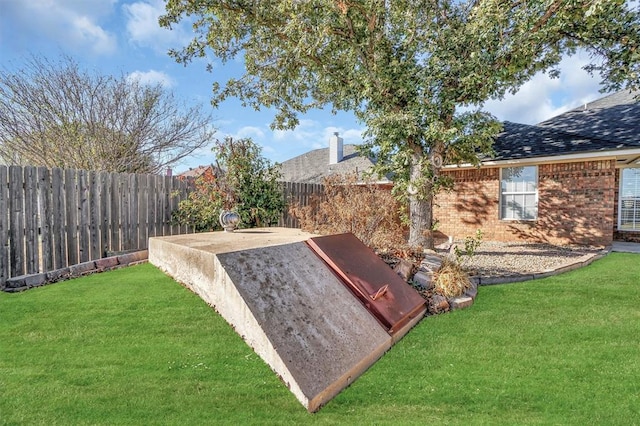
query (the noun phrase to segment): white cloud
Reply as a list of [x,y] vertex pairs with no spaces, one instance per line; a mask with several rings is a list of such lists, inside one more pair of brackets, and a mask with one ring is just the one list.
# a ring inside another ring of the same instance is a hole
[[172,78],[168,75],[160,71],[150,70],[145,72],[141,71],[135,71],[129,74],[127,78],[131,80],[136,80],[144,84],[148,84],[152,85],[159,84],[166,88],[170,88],[174,86],[174,82]]
[[502,100],[497,99],[486,102],[483,109],[492,113],[500,120],[529,124],[535,124],[602,96],[599,92],[599,79],[597,75],[593,77],[581,68],[589,62],[586,52],[580,52],[573,56],[564,58],[559,65],[561,73],[559,78],[553,79],[546,74],[538,73],[531,80],[524,84],[516,94],[508,94]]
[[254,126],[245,126],[238,130],[235,135],[234,139],[250,138],[255,139],[262,139],[266,136],[264,132],[261,128]]
[[299,142],[304,144],[310,146],[319,139],[321,132],[320,124],[316,121],[309,119],[301,119],[297,127],[292,130],[276,130],[273,132],[273,136],[276,141]]
[[3,25],[15,26],[20,32],[19,37],[27,37],[54,42],[64,49],[78,52],[87,50],[94,54],[100,55],[114,53],[118,45],[114,34],[106,30],[101,26],[100,21],[111,14],[116,0],[95,0],[91,2],[76,0],[31,0],[19,2],[3,2]]
[[158,22],[159,17],[165,13],[164,4],[163,0],[145,0],[123,5],[123,9],[127,20],[126,26],[128,35],[131,42],[140,46],[149,47],[159,52],[165,53],[171,47],[182,47],[188,40],[184,29],[186,24],[174,26],[171,30],[161,27]]
[[72,19],[72,33],[79,46],[91,45],[91,50],[97,54],[106,54],[114,52],[116,49],[116,41],[113,35],[104,30],[99,26],[95,25],[87,16],[79,16]]
[[343,127],[339,127],[331,126],[323,128],[323,134],[320,143],[321,147],[325,147],[329,146],[329,141],[331,137],[337,132],[342,139],[344,144],[360,144],[364,141],[362,136],[363,130],[361,129],[346,129]]
[[262,145],[262,150],[263,154],[271,155],[277,153],[276,149],[268,145]]
[[273,137],[275,141],[290,142],[297,142],[309,147],[316,149],[328,146],[330,137],[337,131],[343,139],[344,143],[353,144],[358,144],[362,143],[362,129],[346,129],[342,127],[331,126],[323,127],[319,121],[308,119],[301,119],[299,124],[294,130],[277,130],[273,132]]

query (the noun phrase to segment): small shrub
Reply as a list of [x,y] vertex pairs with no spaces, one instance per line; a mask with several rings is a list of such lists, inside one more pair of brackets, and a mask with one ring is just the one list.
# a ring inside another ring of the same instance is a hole
[[202,176],[196,180],[195,187],[186,200],[180,202],[178,208],[172,215],[173,223],[191,226],[198,232],[221,229],[218,219],[222,210],[233,210],[240,215],[240,228],[267,226],[277,223],[285,205],[278,179],[280,175],[276,166],[261,155],[261,148],[250,139],[233,140],[229,137],[222,141],[217,141],[213,149],[217,159],[216,168],[219,172],[217,176]]
[[459,263],[450,259],[444,258],[441,267],[437,273],[435,273],[434,281],[435,291],[445,297],[450,298],[461,296],[467,289],[471,288],[471,284],[468,275]]
[[324,179],[324,191],[322,195],[312,197],[308,205],[304,206],[298,204],[290,206],[290,213],[300,221],[303,230],[324,235],[351,232],[369,247],[380,249],[396,249],[405,245],[406,228],[402,224],[398,215],[399,205],[389,190],[382,188],[370,182],[363,182],[354,174],[347,175],[334,175]]
[[483,234],[481,229],[477,229],[475,237],[467,236],[464,241],[464,250],[460,249],[458,246],[454,246],[454,250],[455,260],[458,265],[463,266],[473,257],[478,249],[482,242]]
[[189,194],[187,199],[180,201],[178,207],[172,214],[172,223],[191,227],[197,232],[212,231],[221,229],[218,219],[221,210],[224,206],[224,192],[220,186],[219,181],[212,177],[205,176],[197,177],[194,183],[194,188]]
[[249,228],[267,226],[276,224],[285,207],[285,203],[279,182],[280,174],[277,164],[273,164],[262,156],[262,148],[249,138],[236,139],[228,137],[221,141],[216,142],[213,148],[220,169],[225,170],[223,180],[225,194],[231,202],[230,208],[237,212],[241,217],[239,228]]

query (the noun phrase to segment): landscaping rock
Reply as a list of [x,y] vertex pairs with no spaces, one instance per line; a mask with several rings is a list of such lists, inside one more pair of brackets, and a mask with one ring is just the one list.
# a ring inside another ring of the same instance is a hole
[[90,261],[74,265],[69,267],[71,277],[79,277],[90,273],[95,272],[96,267],[94,261]]
[[103,271],[114,268],[114,267],[118,266],[119,262],[117,257],[111,257],[107,258],[99,259],[95,261],[96,267],[99,271]]
[[477,296],[477,291],[478,293],[477,287],[477,283],[471,282],[472,285],[471,288],[467,289],[464,294],[465,297],[469,297],[474,300]]
[[409,281],[411,274],[413,270],[413,264],[405,259],[401,259],[396,265],[393,269],[396,273],[406,281]]
[[472,305],[474,300],[470,297],[465,296],[461,296],[461,297],[454,298],[449,301],[449,305],[451,309],[452,310],[463,309],[468,307]]
[[35,287],[40,286],[46,283],[46,274],[42,273],[37,274],[25,275],[11,278],[6,281],[6,288],[18,289],[27,288],[31,288]]
[[446,312],[450,310],[449,302],[447,300],[444,296],[437,294],[432,294],[428,301],[428,312],[431,314],[438,314]]
[[27,286],[27,287],[31,288],[41,286],[47,283],[47,280],[46,273],[37,273],[39,274],[34,274],[27,276],[25,281]]
[[68,267],[67,268],[55,269],[57,270],[50,271],[46,273],[47,277],[47,282],[49,283],[53,283],[64,280],[68,279],[70,276],[70,271]]
[[433,279],[433,272],[428,272],[418,271],[413,278],[414,283],[418,285],[425,290],[430,290],[434,288]]
[[2,288],[2,291],[9,293],[17,293],[28,290],[30,288],[26,286],[22,286],[24,287],[20,287],[14,288],[6,287]]
[[437,272],[440,268],[442,264],[442,260],[439,256],[435,255],[426,255],[422,261],[421,260],[420,269],[430,272]]
[[26,287],[24,280],[25,276],[16,276],[18,277],[13,277],[6,280],[4,290],[13,289],[24,287]]
[[148,259],[148,250],[139,251],[118,256],[118,260],[119,264],[124,265],[129,265],[145,261]]

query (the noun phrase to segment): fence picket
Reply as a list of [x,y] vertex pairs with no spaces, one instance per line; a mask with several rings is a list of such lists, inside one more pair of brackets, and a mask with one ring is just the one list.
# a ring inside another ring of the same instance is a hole
[[97,172],[89,172],[89,213],[90,221],[89,225],[90,247],[91,251],[90,258],[92,260],[99,259],[104,256],[100,241],[100,210],[101,188]]
[[66,201],[65,206],[66,218],[65,229],[66,227],[68,265],[74,265],[79,263],[78,246],[78,229],[77,225],[78,221],[78,212],[77,179],[77,170],[66,169],[64,174],[65,182],[65,197]]
[[80,170],[78,173],[78,197],[79,204],[78,215],[79,256],[80,262],[86,262],[90,260],[90,217],[89,194],[89,171]]
[[52,221],[53,227],[52,231],[53,245],[53,269],[59,269],[68,266],[67,259],[67,244],[65,228],[65,203],[64,180],[63,170],[59,168],[54,168],[51,172],[52,208]]
[[24,236],[25,225],[24,227],[24,189],[23,168],[18,166],[9,166],[9,239],[11,246],[10,251],[10,270],[12,276],[19,276],[25,274],[24,256],[25,245]]
[[104,256],[108,250],[109,246],[109,225],[111,221],[110,210],[109,204],[112,198],[111,188],[109,176],[108,172],[99,172],[98,176],[100,192],[98,208],[99,209],[100,225],[100,239],[99,243],[100,249],[100,253]]
[[131,239],[131,230],[129,222],[130,218],[130,194],[129,175],[121,175],[121,194],[120,217],[121,239],[121,250],[125,251],[131,249],[130,243]]
[[148,175],[147,207],[148,209],[147,213],[148,225],[148,237],[154,237],[157,235],[156,212],[156,176],[152,175]]
[[38,272],[39,262],[39,243],[38,220],[37,195],[37,169],[34,167],[24,167],[24,222],[25,228],[24,232],[25,240],[25,274],[32,274]]
[[38,185],[37,192],[39,209],[41,249],[42,254],[41,259],[42,263],[41,268],[44,271],[49,271],[54,269],[54,245],[53,240],[54,236],[53,231],[52,198],[51,181],[51,174],[49,169],[44,167],[38,167]]
[[110,183],[112,194],[110,209],[111,224],[110,235],[110,251],[118,251],[122,250],[121,245],[121,239],[120,235],[121,229],[120,211],[121,199],[121,179],[122,175],[112,175]]
[[8,170],[6,166],[0,164],[0,285],[6,281],[9,277],[9,230],[9,208],[8,175]]
[[171,183],[172,181],[169,176],[165,176],[162,181],[163,189],[162,193],[164,194],[161,212],[163,221],[163,235],[171,235],[171,222],[170,213],[168,214],[171,210],[171,195],[172,187]]

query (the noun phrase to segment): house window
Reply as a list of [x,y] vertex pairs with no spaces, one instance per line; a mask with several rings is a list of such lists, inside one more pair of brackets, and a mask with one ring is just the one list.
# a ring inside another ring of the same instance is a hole
[[509,220],[533,220],[537,218],[537,206],[538,202],[537,187],[537,166],[528,166],[524,167],[516,167],[504,168],[501,170],[500,219]]
[[640,168],[626,168],[621,170],[621,178],[619,216],[619,230],[623,230],[640,231]]

